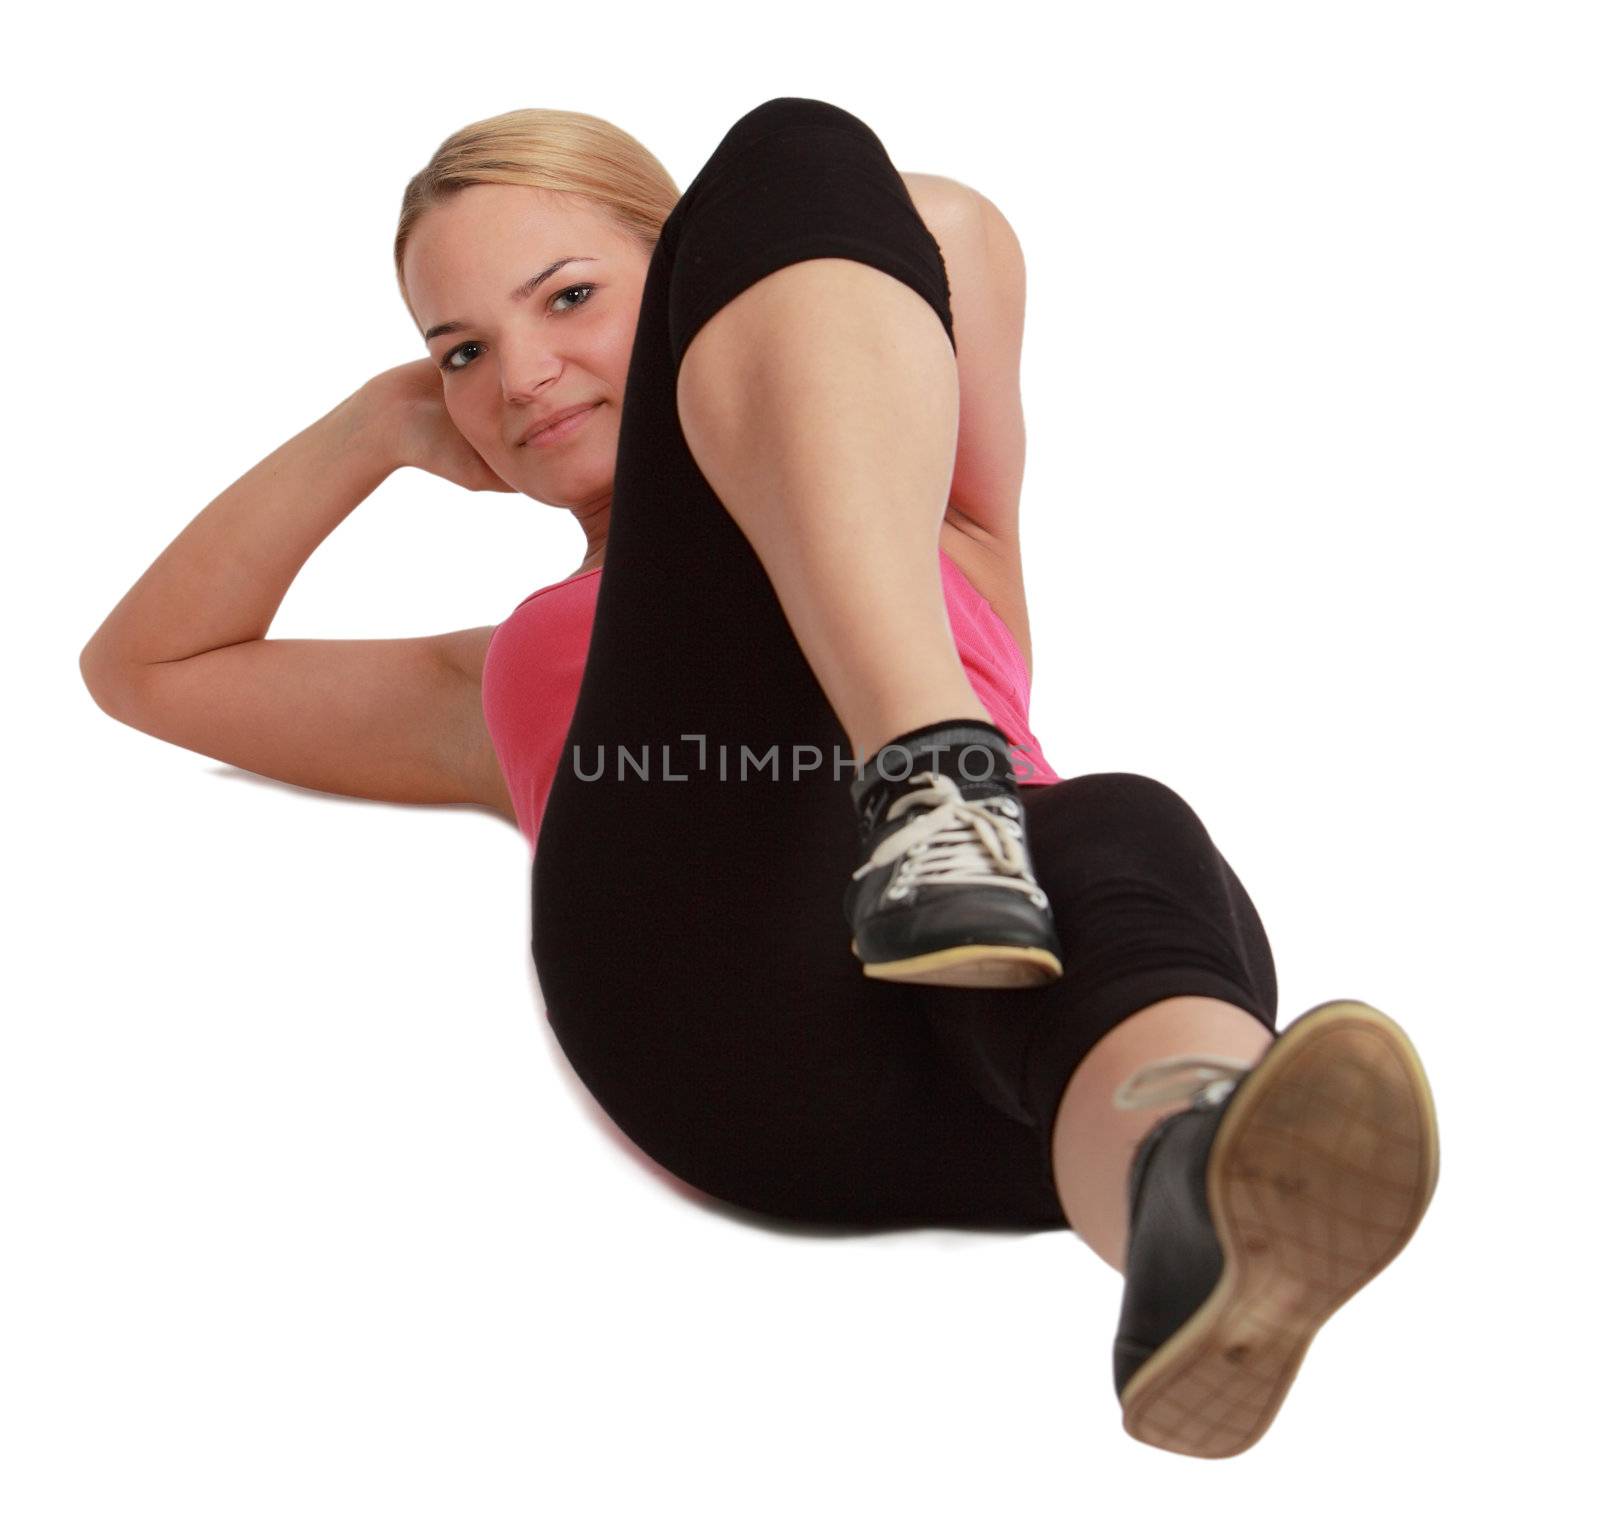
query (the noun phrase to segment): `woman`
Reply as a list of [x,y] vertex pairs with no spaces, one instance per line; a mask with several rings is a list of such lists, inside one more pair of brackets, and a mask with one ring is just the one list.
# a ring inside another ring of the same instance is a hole
[[[626,133],[583,114],[520,110],[458,131],[407,188],[395,244],[396,274],[430,357],[378,376],[202,511],[114,610],[84,653],[84,674],[106,710],[144,730],[300,784],[373,798],[480,802],[517,821],[533,849],[532,949],[551,1024],[580,1078],[638,1146],[691,1185],[734,1205],[785,1218],[905,1226],[1070,1227],[1126,1278],[1112,1364],[1126,1429],[1147,1443],[1208,1458],[1240,1453],[1266,1431],[1316,1329],[1414,1233],[1437,1180],[1437,1142],[1429,1086],[1408,1039],[1389,1018],[1357,1001],[1324,1002],[1278,1034],[1272,951],[1250,899],[1191,808],[1161,782],[1131,773],[1057,777],[1026,724],[1031,661],[1017,527],[1023,440],[1017,381],[1024,287],[1020,249],[993,205],[950,180],[898,173],[866,124],[827,102],[782,96],[738,119],[681,198],[660,164]],[[314,546],[394,469],[409,463],[473,489],[514,489],[574,513],[589,548],[575,573],[530,595],[503,623],[433,638],[346,644],[265,639],[272,612]]]

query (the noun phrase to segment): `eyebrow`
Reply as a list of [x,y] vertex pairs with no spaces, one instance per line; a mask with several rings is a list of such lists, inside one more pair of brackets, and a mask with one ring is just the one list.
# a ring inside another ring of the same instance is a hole
[[[562,268],[571,263],[598,260],[594,255],[570,255],[557,260],[532,276],[510,292],[508,298],[513,301],[522,300],[534,293],[541,284]],[[427,343],[437,336],[465,329],[467,323],[457,320],[436,325],[423,333],[423,341]]]

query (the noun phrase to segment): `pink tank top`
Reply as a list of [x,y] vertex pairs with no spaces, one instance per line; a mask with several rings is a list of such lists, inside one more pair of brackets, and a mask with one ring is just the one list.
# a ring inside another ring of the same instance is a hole
[[[532,852],[575,707],[589,643],[601,567],[539,589],[523,600],[491,636],[482,671],[483,714],[522,830]],[[1031,681],[1019,648],[1002,620],[941,546],[939,553],[946,605],[954,639],[973,689],[993,721],[1011,740],[1014,771],[1019,784],[1044,785],[1058,782],[1028,724]]]

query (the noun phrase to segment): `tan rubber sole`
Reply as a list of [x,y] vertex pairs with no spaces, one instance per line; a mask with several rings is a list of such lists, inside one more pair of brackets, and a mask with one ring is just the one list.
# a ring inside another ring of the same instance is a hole
[[[992,945],[961,945],[901,960],[881,963],[863,963],[864,974],[873,978],[917,984],[983,988],[1027,988],[1058,980],[1064,971],[1057,956],[1045,949]],[[851,950],[859,958],[856,939],[852,939]]]
[[1330,1001],[1308,1011],[1275,1041],[1225,1111],[1207,1160],[1207,1197],[1225,1260],[1219,1283],[1198,1311],[1141,1366],[1122,1391],[1123,1427],[1135,1439],[1170,1451],[1205,1458],[1229,1458],[1251,1447],[1267,1430],[1287,1394],[1313,1336],[1337,1308],[1384,1269],[1415,1232],[1438,1184],[1439,1147],[1434,1100],[1419,1058],[1405,1033],[1386,1015],[1358,1001]]

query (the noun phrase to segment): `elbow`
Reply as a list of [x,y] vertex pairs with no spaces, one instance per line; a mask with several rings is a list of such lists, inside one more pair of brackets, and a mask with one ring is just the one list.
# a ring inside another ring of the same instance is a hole
[[97,706],[106,714],[119,721],[128,722],[126,714],[129,683],[127,667],[106,655],[92,639],[80,652],[79,661],[80,676],[85,687]]
[[80,675],[91,694],[95,693],[97,687],[105,678],[110,662],[98,645],[98,634],[87,642],[80,652],[78,663]]
[[92,639],[80,652],[78,664],[81,679],[91,695],[95,698],[97,704],[101,704],[99,690],[104,678],[103,663]]

